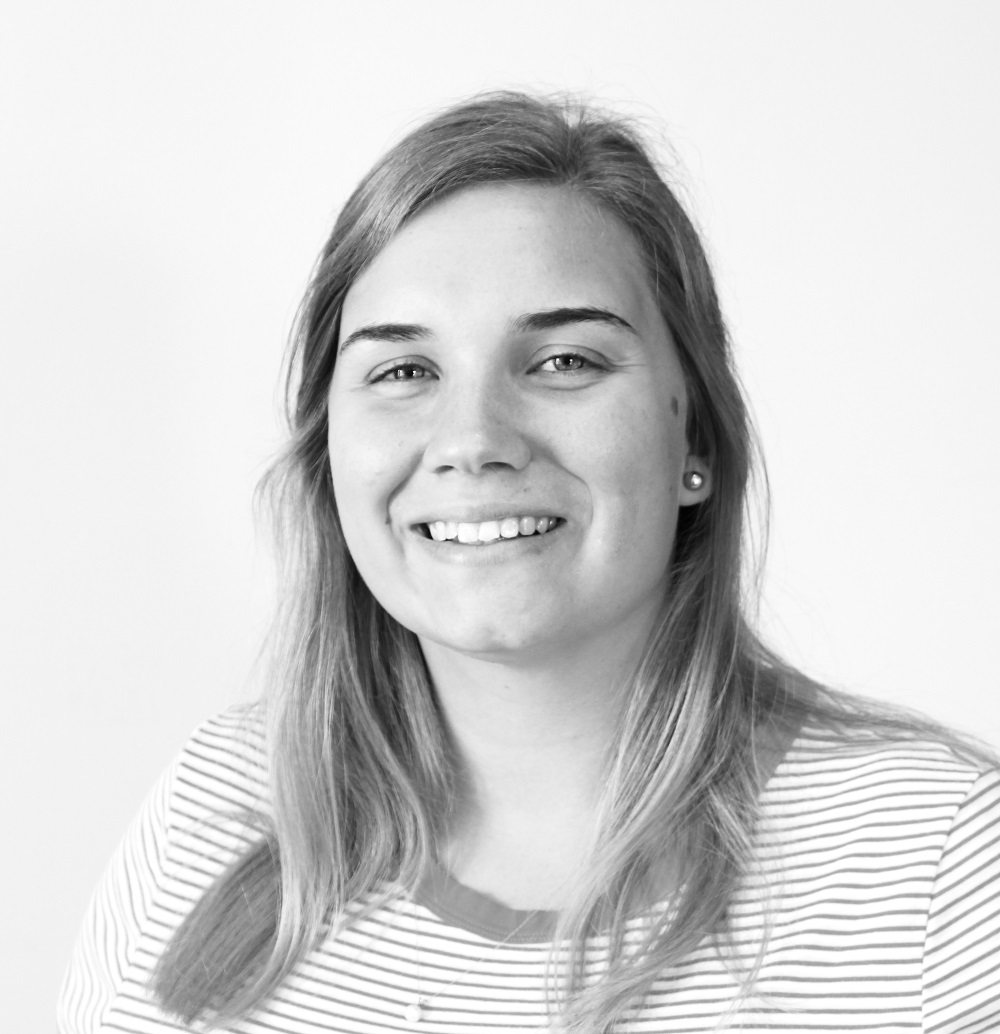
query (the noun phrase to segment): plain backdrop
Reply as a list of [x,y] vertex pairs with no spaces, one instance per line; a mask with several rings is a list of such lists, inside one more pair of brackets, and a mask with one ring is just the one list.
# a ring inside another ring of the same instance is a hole
[[763,622],[770,639],[810,673],[836,684],[907,704],[1000,743],[995,657],[1000,573],[1000,361],[996,336],[1000,232],[1000,3],[871,0],[719,2],[354,3],[238,0],[24,3],[6,4],[0,54],[0,342],[2,648],[4,840],[3,1029],[50,1030],[52,1004],[90,890],[146,790],[199,720],[241,698],[267,615],[268,560],[253,530],[251,490],[280,438],[276,404],[280,355],[310,267],[340,203],[373,160],[408,127],[443,104],[498,85],[583,92],[650,121],[670,144],[676,179],[710,245],[738,356],[763,438],[774,499]]

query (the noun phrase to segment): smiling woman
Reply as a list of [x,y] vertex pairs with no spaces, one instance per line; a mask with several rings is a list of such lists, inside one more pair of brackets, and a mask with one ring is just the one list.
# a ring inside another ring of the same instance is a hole
[[995,755],[922,717],[893,711],[814,685],[767,649],[748,622],[744,518],[755,445],[704,252],[693,227],[639,139],[624,121],[575,103],[503,92],[448,109],[409,135],[368,174],[346,205],[320,258],[294,340],[289,381],[290,442],[263,485],[274,505],[287,580],[274,636],[271,693],[255,707],[207,721],[154,791],[96,893],[59,1002],[63,1032],[221,1029],[245,1032],[563,1030],[709,1031],[722,1027],[983,1032],[1000,1024],[1000,778]]

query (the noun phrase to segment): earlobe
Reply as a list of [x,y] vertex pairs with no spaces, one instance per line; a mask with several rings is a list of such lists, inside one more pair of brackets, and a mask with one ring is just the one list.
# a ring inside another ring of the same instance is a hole
[[679,501],[681,506],[693,505],[703,502],[709,497],[711,490],[711,477],[707,466],[699,462],[695,461],[688,463],[682,476],[682,486]]

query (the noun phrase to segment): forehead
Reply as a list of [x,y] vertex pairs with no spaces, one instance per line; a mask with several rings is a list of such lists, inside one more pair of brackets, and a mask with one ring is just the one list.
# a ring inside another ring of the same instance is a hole
[[538,185],[509,184],[474,187],[440,201],[407,222],[351,287],[344,302],[343,327],[373,318],[387,319],[393,310],[428,304],[436,298],[452,312],[471,306],[528,309],[570,304],[600,305],[620,312],[625,318],[655,325],[660,319],[641,254],[630,232],[617,218],[569,188]]

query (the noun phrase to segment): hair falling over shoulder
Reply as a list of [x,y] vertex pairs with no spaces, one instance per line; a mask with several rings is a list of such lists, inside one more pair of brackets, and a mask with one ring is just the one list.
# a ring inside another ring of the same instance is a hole
[[[287,377],[290,441],[260,487],[273,515],[283,577],[266,708],[272,801],[258,840],[198,902],[173,937],[155,972],[155,992],[167,1012],[218,1026],[246,1014],[273,991],[330,926],[346,920],[351,903],[373,902],[390,887],[414,888],[444,829],[456,776],[435,697],[416,637],[385,613],[357,573],[340,532],[327,455],[327,403],[344,298],[352,283],[407,220],[432,203],[469,186],[523,181],[575,191],[619,219],[634,235],[679,354],[690,394],[688,441],[711,462],[714,490],[706,501],[681,512],[669,590],[641,663],[633,674],[607,769],[598,844],[573,906],[562,912],[555,942],[566,965],[550,966],[550,1003],[568,1031],[606,1032],[664,971],[710,935],[725,941],[728,905],[752,866],[763,755],[785,743],[803,723],[819,724],[844,738],[934,736],[968,756],[983,758],[974,745],[926,720],[815,686],[767,649],[750,622],[756,590],[751,542],[755,498],[766,515],[766,484],[709,265],[697,231],[629,121],[576,101],[505,92],[484,95],[450,108],[412,131],[370,171],[344,206],[319,259],[292,338]],[[638,945],[625,943],[625,922],[639,912],[669,860],[672,907],[654,916]],[[585,940],[597,929],[609,935],[608,966],[600,980],[583,981]],[[765,946],[740,965],[747,988]]]

